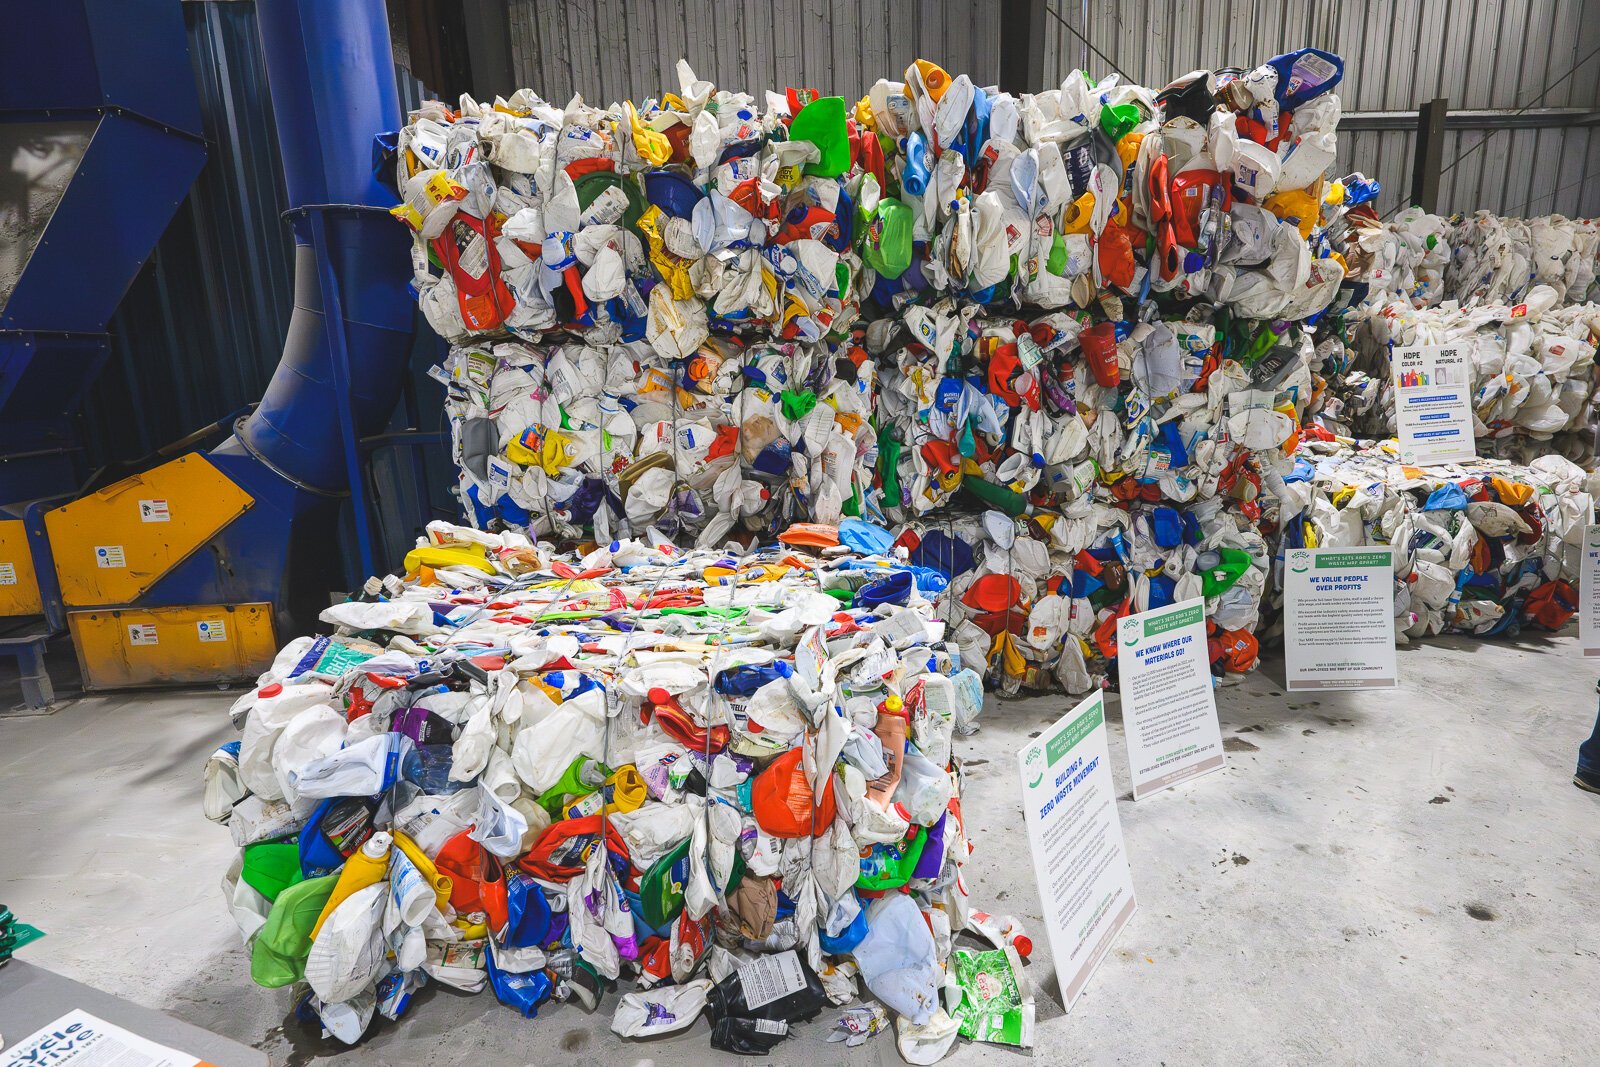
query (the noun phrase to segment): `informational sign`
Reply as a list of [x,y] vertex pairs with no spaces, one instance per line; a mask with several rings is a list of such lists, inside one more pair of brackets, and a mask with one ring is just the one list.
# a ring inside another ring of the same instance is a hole
[[171,517],[167,499],[140,499],[139,504],[140,518],[144,523],[169,522]]
[[157,628],[154,624],[131,624],[127,627],[130,644],[137,646],[155,645],[159,644]]
[[1394,577],[1391,547],[1352,549],[1328,548],[1288,550],[1286,554],[1285,649],[1285,683],[1288,691],[1398,688],[1394,622]]
[[96,546],[95,551],[97,566],[101,568],[122,568],[126,566],[124,547],[120,545],[110,545],[108,546]]
[[202,1062],[195,1057],[156,1043],[79,1009],[72,1011],[0,1052],[0,1067],[32,1067],[37,1064],[52,1067],[194,1067]]
[[1395,348],[1392,361],[1396,392],[1396,430],[1402,462],[1420,466],[1467,461],[1477,457],[1471,407],[1472,390],[1470,356],[1462,345]]
[[1195,599],[1131,615],[1120,620],[1118,666],[1130,774],[1135,801],[1222,767],[1225,761],[1210,672],[1203,599]]
[[1580,582],[1580,643],[1585,657],[1600,656],[1600,525],[1590,525],[1585,528],[1584,535]]
[[225,621],[221,619],[201,620],[196,623],[198,640],[202,642],[222,642],[227,640],[227,635]]
[[1096,692],[1030,742],[1019,754],[1024,809],[1039,892],[1064,1008],[1069,1011],[1137,906],[1115,799],[1105,727],[1103,695]]
[[9,562],[0,563],[0,585],[16,585],[18,582],[15,565]]

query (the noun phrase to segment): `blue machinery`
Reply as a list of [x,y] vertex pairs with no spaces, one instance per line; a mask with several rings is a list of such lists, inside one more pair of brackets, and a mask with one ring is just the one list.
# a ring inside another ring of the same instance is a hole
[[49,180],[30,193],[38,230],[33,246],[0,250],[0,533],[0,615],[43,615],[48,628],[20,638],[36,651],[47,633],[70,629],[88,688],[251,677],[274,655],[279,627],[315,611],[339,581],[335,525],[340,502],[351,493],[362,569],[371,574],[369,515],[361,475],[360,441],[382,429],[398,401],[413,329],[407,237],[386,213],[394,198],[374,179],[374,136],[402,122],[382,0],[258,0],[258,19],[282,155],[295,243],[295,304],[281,361],[258,407],[211,454],[188,454],[84,496],[74,493],[71,420],[108,350],[107,321],[205,160],[180,7],[160,0],[47,0],[30,15],[32,30],[0,44],[7,75],[0,89],[0,151],[21,143],[44,161],[32,167]]

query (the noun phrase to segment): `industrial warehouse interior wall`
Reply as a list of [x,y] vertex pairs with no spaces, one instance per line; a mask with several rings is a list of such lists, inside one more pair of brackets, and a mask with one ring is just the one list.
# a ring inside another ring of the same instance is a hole
[[901,71],[917,57],[932,57],[948,70],[966,72],[976,85],[994,84],[999,78],[1001,0],[796,0],[792,2],[705,0],[509,0],[509,24],[515,85],[534,87],[549,100],[564,103],[575,91],[597,106],[628,98],[642,101],[676,85],[675,64],[684,57],[699,75],[719,85],[812,87],[826,94],[858,94],[886,71]]
[[[153,256],[136,278],[111,323],[112,355],[89,395],[81,428],[85,474],[113,461],[137,459],[259,399],[279,360],[293,304],[292,237],[282,214],[287,207],[278,143],[253,1],[183,4],[206,139],[207,163]],[[444,447],[433,445],[419,474],[407,449],[391,448],[374,453],[373,478],[383,549],[401,554],[411,545],[422,522],[456,514],[446,500],[429,501],[426,486],[445,484],[453,472]],[[426,384],[415,390],[422,429],[438,429],[442,416],[436,386]],[[423,89],[405,70],[397,71],[404,111],[421,103]],[[435,336],[420,330],[413,368],[427,368],[437,356]]]
[[[1044,71],[1048,83],[1081,66],[1100,77],[1113,67],[1134,83],[1160,85],[1179,71],[1220,66],[1243,56],[1273,55],[1309,44],[1344,56],[1349,74],[1340,90],[1346,118],[1341,124],[1336,175],[1358,170],[1383,182],[1380,210],[1386,214],[1408,202],[1415,128],[1377,129],[1359,116],[1377,112],[1414,112],[1420,103],[1442,95],[1452,110],[1571,108],[1589,114],[1590,125],[1509,129],[1446,129],[1442,157],[1446,166],[1466,151],[1459,163],[1441,176],[1439,212],[1446,214],[1484,209],[1509,216],[1600,215],[1600,127],[1592,124],[1600,103],[1600,0],[1550,0],[1533,4],[1494,0],[1249,0],[1048,0]],[[1105,55],[1098,58],[1082,38]]]
[[[1182,70],[1219,67],[1237,56],[1273,55],[1310,44],[1345,56],[1352,75],[1343,88],[1345,109],[1336,174],[1359,170],[1383,182],[1382,213],[1404,206],[1409,199],[1415,120],[1363,118],[1374,113],[1414,112],[1420,103],[1443,95],[1452,110],[1572,109],[1571,116],[1547,115],[1544,127],[1446,129],[1443,146],[1444,163],[1463,157],[1442,176],[1439,209],[1446,214],[1484,209],[1511,216],[1600,214],[1600,182],[1583,182],[1586,174],[1600,173],[1600,54],[1594,54],[1600,0],[1507,3],[1502,0],[1251,0],[1046,0],[1045,81],[1055,83],[1079,66],[1099,77],[1115,68],[1133,83],[1158,86]],[[886,70],[901,70],[915,56],[936,57],[947,69],[967,71],[977,85],[999,81],[1000,0],[818,0],[779,4],[758,0],[576,0],[570,3],[500,0],[505,4],[515,80],[561,102],[574,91],[600,107],[619,98],[645,99],[675,84],[673,70],[679,56],[717,85],[808,85],[826,92],[853,93]]]

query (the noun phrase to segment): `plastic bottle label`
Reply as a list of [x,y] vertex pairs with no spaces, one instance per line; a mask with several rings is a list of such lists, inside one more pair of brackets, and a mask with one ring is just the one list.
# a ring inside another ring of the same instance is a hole
[[1024,334],[1017,338],[1017,349],[1020,362],[1025,369],[1031,370],[1043,360],[1043,352],[1031,336]]
[[458,264],[463,271],[474,279],[482,277],[488,267],[488,245],[482,234],[474,234],[459,254]]
[[1293,67],[1294,77],[1298,76],[1298,84],[1320,85],[1327,81],[1336,71],[1335,66],[1314,53],[1308,53],[1297,60]]
[[756,1009],[802,990],[806,985],[806,979],[798,956],[793,950],[774,956],[760,958],[739,968],[737,973],[745,995],[746,1004],[749,1009]]

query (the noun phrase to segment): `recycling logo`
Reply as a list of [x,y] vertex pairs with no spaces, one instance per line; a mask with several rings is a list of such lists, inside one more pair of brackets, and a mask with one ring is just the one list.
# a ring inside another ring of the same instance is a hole
[[1136,618],[1131,617],[1123,620],[1121,624],[1123,644],[1129,647],[1136,645],[1140,637],[1141,622]]
[[1028,752],[1024,761],[1024,777],[1031,775],[1027,783],[1029,789],[1037,787],[1043,779],[1045,769],[1043,760],[1044,752],[1040,746],[1033,746]]

